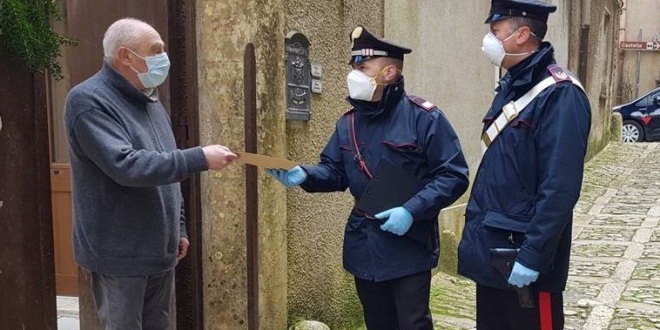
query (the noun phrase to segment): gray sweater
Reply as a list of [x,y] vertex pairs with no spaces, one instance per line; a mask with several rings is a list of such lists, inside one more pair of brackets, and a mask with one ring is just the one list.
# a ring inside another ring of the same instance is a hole
[[161,103],[146,96],[106,63],[98,73],[73,88],[68,96],[65,108],[65,118],[71,157],[74,224],[73,229],[74,257],[77,263],[86,269],[108,275],[133,276],[153,274],[170,270],[175,266],[179,239],[186,236],[180,182],[192,174],[209,168],[200,147],[182,150],[177,149],[168,116]]

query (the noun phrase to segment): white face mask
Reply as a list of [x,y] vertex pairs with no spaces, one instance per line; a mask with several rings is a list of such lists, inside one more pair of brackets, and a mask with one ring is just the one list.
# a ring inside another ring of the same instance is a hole
[[516,30],[508,37],[501,41],[491,32],[487,33],[484,37],[482,43],[482,50],[488,60],[492,62],[495,66],[501,67],[503,61],[506,55],[513,56],[520,56],[527,55],[533,52],[517,53],[506,53],[503,43],[514,36],[518,30]]
[[349,95],[352,99],[368,101],[371,101],[376,90],[377,84],[374,78],[369,76],[363,72],[359,70],[352,70],[347,76],[347,84],[349,92]]

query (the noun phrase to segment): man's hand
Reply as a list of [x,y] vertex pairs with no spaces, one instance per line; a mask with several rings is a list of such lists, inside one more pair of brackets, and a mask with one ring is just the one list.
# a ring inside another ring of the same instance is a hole
[[239,156],[235,155],[230,149],[224,146],[220,145],[210,145],[202,148],[203,151],[210,170],[221,170]]
[[531,283],[537,280],[538,276],[539,276],[539,272],[528,268],[517,262],[515,262],[509,278],[508,283],[517,287],[520,288],[527,286]]
[[377,214],[375,216],[376,219],[384,219],[390,217],[385,223],[380,226],[381,230],[390,232],[397,235],[401,236],[405,234],[411,227],[413,222],[413,216],[408,210],[403,207],[396,207]]
[[188,239],[184,237],[182,237],[181,239],[180,237],[179,244],[177,257],[177,261],[179,261],[184,258],[187,254],[187,251],[190,244]]
[[297,186],[304,182],[307,177],[307,173],[299,165],[289,170],[267,169],[267,173],[275,178],[282,183],[285,187],[292,187]]

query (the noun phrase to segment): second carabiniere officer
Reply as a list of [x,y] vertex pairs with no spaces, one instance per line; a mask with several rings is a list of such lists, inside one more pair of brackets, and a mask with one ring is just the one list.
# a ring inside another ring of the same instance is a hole
[[[477,326],[478,330],[535,329],[563,329],[564,321],[562,295],[567,280],[571,243],[572,213],[579,196],[590,127],[590,104],[579,82],[566,70],[555,63],[553,45],[542,41],[547,31],[546,20],[557,8],[537,0],[493,0],[490,14],[486,21],[490,26],[490,32],[483,38],[483,49],[487,58],[496,65],[508,70],[501,80],[491,107],[485,116],[482,143],[484,152],[480,167],[476,175],[466,212],[465,227],[458,251],[459,273],[477,282]],[[517,254],[507,279],[491,265],[497,261],[497,252],[504,248]],[[509,284],[520,288],[529,287],[533,294],[532,305],[519,303],[518,296],[508,288]]]

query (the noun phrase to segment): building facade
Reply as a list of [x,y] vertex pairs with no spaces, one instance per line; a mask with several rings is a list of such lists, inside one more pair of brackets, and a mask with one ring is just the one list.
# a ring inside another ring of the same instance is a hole
[[660,0],[623,0],[624,4],[620,21],[619,36],[620,42],[631,43],[640,43],[648,44],[641,50],[631,49],[630,45],[619,45],[619,63],[620,81],[616,100],[617,104],[624,103],[636,98],[655,88],[660,86],[660,21],[657,17],[660,7]]

